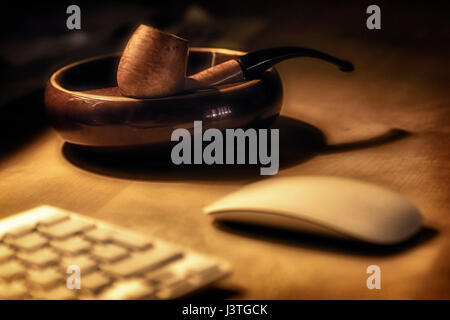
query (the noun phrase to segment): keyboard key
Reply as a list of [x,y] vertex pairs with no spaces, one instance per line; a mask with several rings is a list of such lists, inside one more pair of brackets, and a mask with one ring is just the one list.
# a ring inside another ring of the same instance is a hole
[[102,288],[109,284],[111,282],[110,278],[104,275],[103,273],[99,272],[94,272],[92,273],[81,277],[81,286],[82,290],[86,289],[92,291],[97,291]]
[[115,283],[112,287],[108,289],[99,297],[100,299],[111,300],[127,299],[134,300],[140,299],[151,298],[155,292],[154,288],[146,284],[144,281],[136,279],[131,279],[129,280],[125,280]]
[[36,224],[32,224],[28,225],[25,225],[19,226],[9,230],[5,235],[5,239],[7,239],[9,237],[19,237],[34,231],[35,225]]
[[112,244],[98,244],[100,245],[95,245],[91,253],[94,258],[100,260],[107,262],[111,262],[119,260],[127,256],[129,252],[125,249],[116,245]]
[[162,285],[163,283],[176,281],[175,280],[175,279],[179,279],[180,277],[178,274],[169,268],[164,268],[152,272],[146,275],[147,280],[156,285]]
[[55,268],[46,268],[48,269],[31,270],[28,272],[28,276],[27,278],[32,284],[44,287],[49,287],[56,284],[65,285],[65,282],[62,276],[62,271]]
[[89,222],[85,221],[81,219],[69,219],[48,227],[39,227],[39,231],[52,238],[56,238],[60,239],[68,237],[77,233],[82,232],[95,227],[95,225]]
[[187,275],[189,279],[189,281],[194,283],[200,286],[201,285],[206,285],[221,278],[222,273],[219,267],[218,266],[214,266],[212,267],[204,270],[197,273],[188,273]]
[[69,219],[69,215],[61,212],[55,212],[45,218],[39,220],[38,225],[41,226],[50,226],[63,221]]
[[127,232],[119,232],[112,230],[108,228],[98,228],[93,230],[92,230],[85,233],[85,237],[93,241],[99,242],[103,242],[110,241],[121,246],[125,247],[129,249],[135,249],[140,250],[148,248],[152,245],[151,241],[142,236]]
[[44,246],[49,241],[45,237],[37,233],[29,233],[25,235],[20,237],[10,237],[6,239],[5,238],[5,242],[15,247],[20,250],[23,250],[30,251],[38,249]]
[[151,247],[152,243],[147,239],[136,234],[134,234],[126,232],[115,232],[111,234],[111,240],[116,243],[130,249],[136,249],[140,250],[145,249]]
[[116,276],[121,276],[126,277],[159,267],[169,262],[182,257],[182,252],[171,248],[164,245],[165,246],[157,246],[156,248],[141,252],[137,252],[131,255],[131,257],[122,261],[112,264],[104,265],[100,266],[103,270]]
[[0,263],[1,263],[13,257],[14,253],[14,251],[8,247],[3,245],[0,245]]
[[25,275],[25,268],[23,265],[16,261],[9,261],[9,262],[1,264],[0,265],[0,278],[2,278],[6,280],[8,280],[14,277],[17,277]]
[[202,282],[209,282],[216,278],[218,274],[221,274],[220,270],[219,265],[210,259],[192,255],[187,259],[185,259],[182,268],[185,272],[188,277],[190,277],[191,281]]
[[17,257],[27,263],[29,263],[36,266],[40,266],[43,267],[50,264],[55,263],[59,261],[59,256],[54,251],[49,248],[45,248],[38,250],[31,253],[19,253]]
[[0,283],[0,299],[21,299],[26,295],[27,291],[27,289],[24,282],[22,281],[15,281],[11,283],[1,282]]
[[70,254],[72,255],[77,254],[84,251],[88,251],[91,247],[92,246],[90,242],[78,236],[74,237],[72,237],[64,240],[60,240],[52,241],[51,244],[52,247],[65,254]]
[[62,262],[62,266],[64,270],[67,270],[67,267],[74,265],[78,266],[80,269],[82,276],[88,273],[94,269],[96,268],[96,262],[88,256],[86,255],[81,255],[73,257],[71,256],[64,257]]
[[157,292],[156,297],[158,299],[164,300],[167,299],[174,299],[179,298],[193,291],[197,286],[190,282],[185,280],[181,280],[170,284],[166,287],[162,288],[161,290]]
[[221,273],[217,263],[210,259],[194,254],[187,254],[184,259],[178,260],[162,268],[146,274],[147,280],[159,286],[170,286],[178,282],[188,279],[191,283],[195,283],[197,285],[207,284],[217,279]]
[[86,232],[84,235],[86,238],[92,241],[99,242],[105,242],[111,239],[111,235],[112,231],[108,229],[104,228],[96,228]]

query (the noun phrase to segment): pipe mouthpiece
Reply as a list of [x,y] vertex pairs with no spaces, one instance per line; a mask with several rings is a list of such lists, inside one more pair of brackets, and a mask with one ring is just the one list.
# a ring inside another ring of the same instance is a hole
[[341,71],[346,72],[350,72],[354,70],[354,66],[353,65],[350,61],[344,61],[346,60],[342,61],[341,62],[339,68]]
[[251,79],[256,77],[269,68],[278,63],[287,59],[298,57],[308,57],[320,59],[336,65],[342,70],[340,71],[349,72],[354,70],[354,66],[350,61],[342,60],[328,54],[313,49],[301,47],[275,47],[271,48],[263,49],[251,52],[238,58],[238,60],[243,70],[244,74],[247,79]]

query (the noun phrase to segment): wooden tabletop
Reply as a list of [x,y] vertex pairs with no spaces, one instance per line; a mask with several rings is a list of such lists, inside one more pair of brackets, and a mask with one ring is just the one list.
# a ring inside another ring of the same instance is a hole
[[[219,298],[286,299],[386,299],[450,298],[450,219],[449,215],[450,149],[450,109],[448,56],[410,49],[394,45],[344,38],[317,38],[317,32],[309,31],[300,40],[294,33],[281,39],[327,51],[354,63],[356,70],[349,74],[339,72],[334,66],[318,61],[303,59],[285,61],[278,66],[285,88],[282,115],[276,124],[281,130],[280,160],[282,165],[278,176],[325,175],[349,177],[378,184],[399,192],[414,202],[425,216],[425,228],[412,240],[397,247],[377,248],[359,244],[274,230],[215,224],[201,212],[203,207],[246,184],[263,179],[255,168],[192,167],[184,168],[146,163],[137,166],[131,161],[89,157],[65,144],[52,129],[48,128],[35,132],[0,157],[0,217],[5,217],[41,204],[50,204],[193,248],[202,252],[214,254],[230,261],[234,269],[233,274],[207,293]],[[374,264],[381,266],[381,290],[368,290],[366,286],[366,267]],[[252,46],[269,45],[273,43],[255,40]]]

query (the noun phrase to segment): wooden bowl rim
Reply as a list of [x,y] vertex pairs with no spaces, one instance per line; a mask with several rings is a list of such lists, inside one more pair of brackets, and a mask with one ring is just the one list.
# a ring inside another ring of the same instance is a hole
[[[214,91],[210,90],[203,90],[199,92],[196,92],[165,97],[153,98],[143,98],[141,99],[137,98],[101,95],[102,94],[95,94],[71,90],[63,87],[58,80],[61,75],[68,70],[79,65],[89,62],[115,56],[119,56],[122,52],[116,52],[110,54],[100,55],[77,61],[63,67],[54,72],[50,78],[49,84],[56,89],[67,94],[83,98],[87,98],[99,100],[112,101],[126,101],[133,102],[156,101],[188,98],[210,94],[219,92],[223,93],[250,86],[262,80],[259,79],[245,81],[232,85],[226,85],[222,87],[216,87]],[[246,52],[236,50],[220,48],[194,47],[189,49],[189,51],[200,52],[211,52],[237,56],[244,55]]]

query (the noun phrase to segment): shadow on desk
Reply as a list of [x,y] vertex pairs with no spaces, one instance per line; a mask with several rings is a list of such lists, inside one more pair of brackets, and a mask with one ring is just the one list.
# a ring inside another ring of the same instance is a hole
[[220,230],[233,233],[242,236],[256,238],[261,240],[312,249],[337,252],[354,255],[362,256],[384,256],[397,254],[429,241],[439,234],[437,230],[429,227],[423,227],[416,235],[404,242],[394,245],[376,245],[359,241],[353,240],[342,239],[335,237],[301,232],[263,226],[258,226],[244,223],[230,222],[221,222],[215,221],[214,225]]
[[[77,146],[65,143],[62,151],[67,160],[81,168],[99,174],[112,176],[125,179],[144,180],[175,180],[190,181],[225,180],[260,179],[267,176],[260,176],[260,164],[251,165],[247,164],[221,165],[217,164],[211,165],[204,164],[174,165],[170,157],[172,145],[164,145],[148,148],[144,151],[116,152],[81,148]],[[325,148],[326,142],[324,134],[317,128],[304,122],[286,117],[280,116],[271,127],[280,129],[279,153],[280,169],[286,168],[306,161]]]
[[[73,164],[85,170],[104,175],[113,176],[118,178],[138,180],[209,181],[258,180],[269,176],[260,176],[261,164],[251,165],[173,165],[170,156],[172,146],[160,146],[149,148],[144,151],[116,152],[82,148],[65,142],[62,152],[65,158]],[[397,129],[392,129],[380,135],[361,141],[332,145],[327,145],[325,136],[321,130],[305,122],[284,116],[280,116],[271,127],[280,129],[279,153],[280,165],[280,170],[294,166],[306,161],[319,154],[326,153],[350,151],[379,145],[397,140],[406,137],[408,132]]]
[[208,300],[221,300],[235,298],[238,296],[243,294],[245,290],[243,288],[239,288],[235,287],[231,288],[212,287],[208,289],[191,295],[182,299],[185,300],[201,301]]

